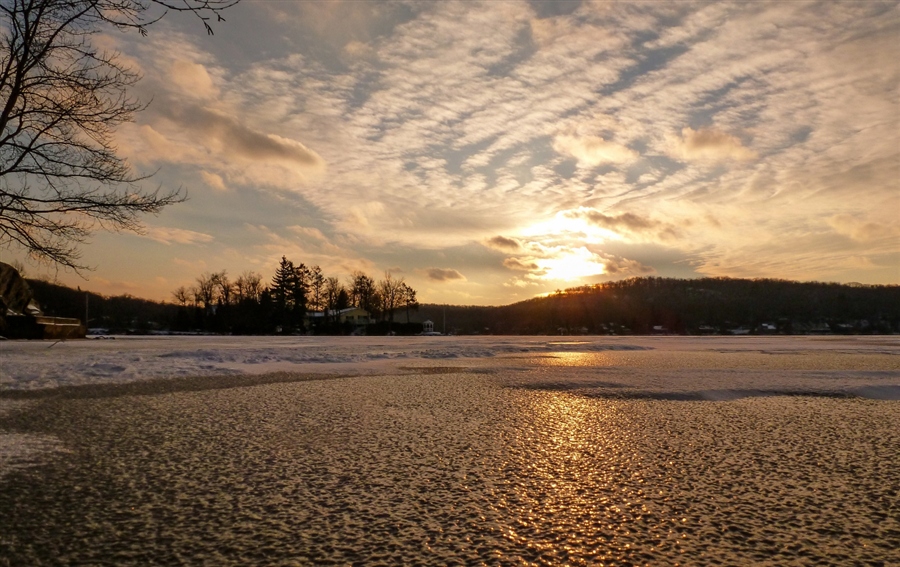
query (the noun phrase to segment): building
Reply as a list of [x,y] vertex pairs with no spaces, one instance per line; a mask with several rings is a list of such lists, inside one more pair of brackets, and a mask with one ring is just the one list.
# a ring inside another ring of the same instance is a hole
[[336,322],[339,324],[349,324],[355,327],[364,327],[375,322],[368,311],[357,307],[352,307],[339,310],[313,311],[307,313],[307,322],[313,327]]

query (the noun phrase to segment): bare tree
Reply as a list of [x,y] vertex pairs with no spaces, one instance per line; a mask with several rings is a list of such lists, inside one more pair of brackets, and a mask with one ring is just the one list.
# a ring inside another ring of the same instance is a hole
[[88,268],[80,263],[79,247],[95,229],[141,231],[140,215],[158,213],[165,207],[185,199],[180,190],[143,192],[137,183],[146,178],[133,173],[125,159],[117,155],[112,136],[118,126],[129,121],[145,106],[128,93],[140,76],[120,61],[116,55],[93,46],[91,37],[106,28],[134,29],[146,36],[146,27],[159,19],[169,10],[190,12],[198,16],[211,34],[208,20],[239,0],[27,0],[0,0],[0,160],[0,245],[19,245],[34,257],[78,270]]
[[209,312],[214,304],[217,297],[217,288],[216,275],[205,272],[196,278],[196,285],[193,289],[195,294],[196,302],[202,304],[205,311]]
[[385,278],[378,282],[378,287],[377,289],[382,301],[382,307],[383,315],[387,316],[389,322],[393,322],[394,310],[402,304],[403,293],[402,292],[405,283],[403,278],[395,279],[390,272],[385,272]]
[[349,287],[348,291],[351,305],[361,308],[372,313],[377,307],[374,300],[376,289],[375,281],[364,273],[360,271],[355,271],[350,275]]
[[325,307],[325,313],[326,321],[330,313],[336,323],[340,315],[337,312],[339,305],[339,300],[343,287],[338,278],[333,276],[325,279],[324,291]]
[[251,301],[255,302],[259,301],[262,290],[262,276],[256,272],[250,271],[245,271],[235,280],[234,290],[236,297],[236,302],[241,303],[244,301]]
[[202,293],[199,287],[194,285],[187,289],[190,296],[192,303],[195,308],[200,306],[202,299]]
[[181,306],[185,306],[191,298],[191,292],[182,285],[172,292],[174,298],[178,301]]
[[216,292],[216,298],[224,305],[229,305],[232,300],[232,293],[234,289],[234,285],[230,281],[225,270],[212,274],[211,279]]

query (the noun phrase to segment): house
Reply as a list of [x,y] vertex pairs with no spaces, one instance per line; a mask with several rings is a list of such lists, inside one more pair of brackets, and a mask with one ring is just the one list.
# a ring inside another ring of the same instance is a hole
[[313,327],[318,326],[327,321],[329,323],[337,321],[340,324],[348,323],[357,327],[369,325],[375,322],[368,311],[357,307],[353,307],[339,310],[313,311],[307,313],[307,322]]
[[373,324],[375,322],[371,317],[369,312],[361,308],[355,307],[350,307],[352,308],[343,309],[336,312],[337,317],[339,322],[342,323],[348,322],[356,326]]
[[71,338],[85,338],[86,327],[77,319],[45,316],[35,302],[30,288],[15,268],[0,261],[0,335],[10,338],[29,339],[48,339],[59,340]]

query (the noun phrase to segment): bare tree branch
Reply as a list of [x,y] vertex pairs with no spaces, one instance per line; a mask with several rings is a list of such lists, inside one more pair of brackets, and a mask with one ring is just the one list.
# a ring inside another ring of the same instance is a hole
[[0,0],[0,245],[19,245],[34,257],[77,270],[88,269],[79,263],[79,248],[95,229],[141,231],[140,216],[159,213],[164,207],[185,200],[181,190],[144,192],[138,184],[147,177],[134,174],[126,160],[118,155],[113,139],[116,128],[129,121],[146,106],[129,95],[129,90],[141,77],[118,59],[118,55],[93,47],[91,37],[106,28],[135,29],[145,36],[148,27],[170,11],[189,12],[199,17],[208,33],[213,33],[208,22],[212,16],[223,22],[220,13],[240,0]]

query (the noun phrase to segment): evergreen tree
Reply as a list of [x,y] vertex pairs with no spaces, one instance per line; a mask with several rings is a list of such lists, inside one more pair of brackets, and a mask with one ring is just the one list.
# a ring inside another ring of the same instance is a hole
[[282,256],[281,261],[276,269],[270,289],[270,293],[273,303],[273,313],[275,324],[281,327],[283,332],[287,332],[291,324],[291,302],[295,287],[294,283],[296,276],[295,267],[291,261]]

